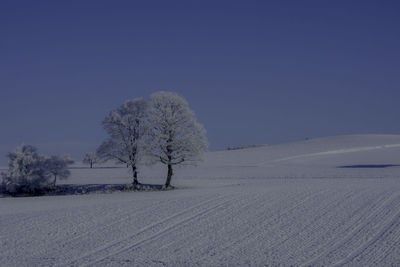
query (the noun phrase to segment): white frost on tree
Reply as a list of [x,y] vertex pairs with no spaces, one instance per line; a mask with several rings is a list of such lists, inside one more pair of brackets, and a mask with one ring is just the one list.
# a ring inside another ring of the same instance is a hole
[[139,183],[137,177],[137,167],[142,155],[142,140],[145,130],[143,122],[146,115],[146,111],[147,105],[146,101],[141,98],[137,98],[126,102],[118,108],[110,113],[103,121],[103,127],[110,137],[98,148],[97,153],[102,159],[106,160],[113,159],[120,163],[126,164],[131,169],[133,177],[133,185],[135,186]]
[[9,193],[35,193],[44,192],[52,186],[56,185],[57,178],[64,179],[68,178],[70,172],[68,169],[68,165],[74,163],[68,156],[56,156],[48,157],[38,154],[37,150],[35,147],[28,145],[22,145],[16,149],[16,151],[8,154],[9,162],[9,168],[7,173],[2,173],[3,183],[4,190]]
[[53,178],[53,186],[56,186],[57,178],[62,179],[66,179],[70,176],[70,172],[68,169],[68,165],[72,164],[75,162],[67,156],[50,156],[52,157],[46,159],[44,163],[47,170],[48,171],[52,174]]
[[195,113],[190,109],[186,100],[180,96],[174,93],[161,91],[151,95],[147,114],[146,123],[148,127],[146,142],[148,154],[154,159],[168,166],[168,172],[165,187],[170,187],[173,173],[173,166],[184,162],[192,164],[201,159],[203,153],[208,149],[208,142],[206,136],[204,127],[196,121]]
[[92,152],[87,152],[89,153],[86,153],[84,158],[82,162],[85,164],[88,164],[92,169],[93,165],[100,162],[100,158],[98,157],[96,153]]
[[45,164],[46,158],[43,156],[38,154],[35,147],[28,145],[22,145],[15,150],[15,152],[8,153],[9,163],[9,168],[7,173],[2,173],[3,181],[3,185],[8,193],[17,193],[21,192],[28,193],[36,193],[50,186],[51,173],[45,168]]

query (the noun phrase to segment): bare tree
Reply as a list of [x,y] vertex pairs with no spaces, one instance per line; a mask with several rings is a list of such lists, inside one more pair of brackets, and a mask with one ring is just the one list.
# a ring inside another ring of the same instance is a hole
[[53,186],[56,186],[57,178],[63,179],[67,179],[70,175],[70,171],[68,169],[68,165],[72,164],[75,162],[72,160],[67,156],[50,156],[52,157],[46,159],[44,163],[45,167],[53,176],[54,177],[53,182]]
[[118,163],[126,164],[131,169],[133,178],[133,185],[135,186],[139,183],[137,177],[137,165],[142,155],[142,138],[145,130],[143,122],[146,115],[146,110],[147,104],[145,100],[139,98],[126,102],[108,115],[106,117],[103,121],[103,127],[109,135],[109,138],[101,144],[96,153],[104,160],[114,159]]
[[208,143],[203,126],[197,122],[193,111],[190,109],[186,100],[180,96],[174,93],[161,91],[151,95],[146,120],[148,130],[146,136],[147,152],[152,158],[168,166],[168,172],[165,187],[170,187],[173,173],[173,166],[184,162],[189,163],[194,163],[200,159],[204,151],[207,151]]
[[85,164],[87,164],[91,167],[89,168],[93,168],[94,167],[92,166],[100,161],[100,159],[97,155],[97,154],[93,152],[90,152],[86,153],[84,158],[82,162]]

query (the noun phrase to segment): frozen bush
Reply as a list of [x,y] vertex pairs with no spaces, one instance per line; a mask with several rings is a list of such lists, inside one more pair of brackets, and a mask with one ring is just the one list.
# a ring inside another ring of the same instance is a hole
[[67,178],[70,174],[69,170],[67,169],[68,165],[74,163],[71,159],[65,156],[61,157],[57,156],[53,156],[48,158],[42,155],[38,154],[37,150],[35,147],[28,145],[22,145],[16,149],[16,151],[8,154],[9,164],[7,173],[1,173],[2,179],[2,190],[6,193],[12,194],[27,193],[32,194],[43,193],[55,185],[57,178],[63,179]]
[[3,185],[5,191],[12,194],[21,193],[37,193],[50,186],[51,173],[46,169],[45,164],[46,158],[43,156],[38,154],[35,147],[27,145],[22,145],[16,149],[16,151],[8,154],[9,162],[9,168],[7,173],[2,173]]

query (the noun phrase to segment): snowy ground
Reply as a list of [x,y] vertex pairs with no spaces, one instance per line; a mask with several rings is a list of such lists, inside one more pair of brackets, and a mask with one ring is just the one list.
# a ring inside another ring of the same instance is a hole
[[[274,266],[278,265],[311,266],[385,266],[389,265],[400,266],[400,165],[400,136],[388,135],[366,135],[325,138],[287,144],[208,153],[203,163],[197,167],[185,167],[177,170],[172,182],[179,188],[171,191],[153,192],[117,192],[110,194],[98,194],[21,198],[0,198],[0,266],[119,266]],[[125,183],[131,181],[125,168],[109,169],[73,169],[71,179],[65,182],[74,184]],[[162,183],[165,169],[155,167],[141,169],[141,181],[147,183]]]

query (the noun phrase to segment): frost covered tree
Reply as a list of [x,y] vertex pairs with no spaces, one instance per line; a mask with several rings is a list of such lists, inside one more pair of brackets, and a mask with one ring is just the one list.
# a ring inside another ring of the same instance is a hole
[[146,123],[148,127],[146,138],[146,149],[151,158],[167,165],[168,169],[167,177],[165,185],[166,188],[170,187],[173,173],[173,166],[182,163],[194,163],[200,159],[204,151],[207,151],[208,143],[203,126],[196,121],[195,114],[190,108],[186,100],[180,96],[174,93],[161,91],[151,95],[146,119]]
[[133,185],[135,186],[139,184],[137,177],[137,167],[142,155],[142,140],[145,130],[143,122],[146,115],[147,104],[145,100],[138,98],[126,102],[115,110],[109,113],[103,121],[103,127],[110,137],[98,147],[97,154],[104,160],[114,159],[118,163],[126,164],[131,169],[133,178]]
[[94,164],[99,163],[100,159],[97,155],[97,154],[93,152],[89,152],[87,153],[86,153],[84,158],[83,161],[84,164],[88,164],[90,167],[91,168],[92,168]]
[[70,171],[68,169],[68,165],[72,164],[75,162],[72,160],[67,156],[50,156],[52,157],[46,159],[44,163],[46,170],[49,171],[52,175],[54,179],[53,180],[53,186],[56,186],[57,178],[63,179],[67,179],[70,175]]
[[13,193],[17,193],[21,192],[28,193],[36,193],[50,186],[51,173],[47,170],[45,162],[46,162],[46,158],[38,153],[35,147],[27,145],[22,145],[16,149],[16,151],[8,154],[9,162],[9,168],[7,173],[2,173],[3,182],[6,192]]

